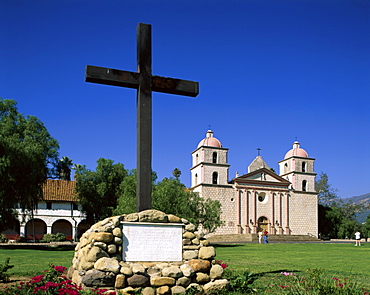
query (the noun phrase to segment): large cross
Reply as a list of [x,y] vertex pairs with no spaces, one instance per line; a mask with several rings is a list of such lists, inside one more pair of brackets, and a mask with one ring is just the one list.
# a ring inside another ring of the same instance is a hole
[[151,163],[152,159],[152,91],[196,97],[199,93],[199,83],[185,80],[156,76],[152,75],[152,58],[151,53],[152,49],[151,40],[151,25],[139,23],[137,27],[137,72],[133,72],[87,65],[85,81],[90,82],[132,88],[137,89],[137,194],[137,212],[151,208],[151,193],[152,171]]

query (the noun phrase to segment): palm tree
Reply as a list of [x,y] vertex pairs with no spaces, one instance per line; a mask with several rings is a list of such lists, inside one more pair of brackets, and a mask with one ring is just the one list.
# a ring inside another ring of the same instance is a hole
[[73,165],[72,159],[66,156],[59,160],[59,161],[57,169],[57,174],[60,180],[71,180],[71,168]]

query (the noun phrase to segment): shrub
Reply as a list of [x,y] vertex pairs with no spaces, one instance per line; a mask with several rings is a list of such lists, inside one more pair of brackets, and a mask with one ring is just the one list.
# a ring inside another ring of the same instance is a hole
[[4,234],[0,234],[0,243],[6,243],[8,240]]
[[[5,287],[4,293],[10,295],[29,295],[27,294],[42,295],[100,295],[104,294],[107,290],[103,289],[97,289],[89,290],[85,291],[61,274],[67,269],[62,266],[57,266],[51,265],[48,270],[45,271],[44,274],[33,277],[29,282],[22,282],[17,285],[10,287]],[[110,295],[115,295],[115,292],[111,292]]]
[[6,258],[4,266],[3,264],[0,264],[0,281],[4,282],[8,282],[9,280],[9,276],[10,275],[6,274],[7,270],[12,268],[15,266],[9,264],[10,258]]
[[27,238],[24,236],[20,236],[18,240],[15,241],[18,243],[26,243],[27,242]]
[[52,242],[58,242],[65,241],[66,239],[66,235],[62,233],[59,233],[55,234],[45,234],[41,240],[41,242],[47,242],[45,243]]
[[325,272],[321,269],[306,269],[306,276],[299,276],[294,273],[282,272],[279,280],[273,285],[268,286],[270,287],[264,293],[271,294],[316,294],[349,295],[359,295],[370,294],[365,289],[360,287],[359,284],[349,279],[340,279],[336,277],[331,277],[325,274]]

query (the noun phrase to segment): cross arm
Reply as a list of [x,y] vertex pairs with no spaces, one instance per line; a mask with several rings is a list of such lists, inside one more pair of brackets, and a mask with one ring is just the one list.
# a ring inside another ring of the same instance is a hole
[[101,67],[87,65],[85,75],[85,81],[88,82],[103,84],[108,85],[118,86],[130,88],[137,89],[139,85],[139,73],[127,71],[112,69]]
[[[125,87],[129,88],[138,89],[139,85],[139,79],[140,73],[121,70],[107,68],[88,65],[86,66],[85,81],[89,82],[102,84]],[[199,83],[197,82],[173,78],[164,77],[160,76],[152,76],[152,90],[158,92],[181,95],[195,97],[199,94]]]
[[165,93],[181,95],[195,97],[199,94],[199,83],[197,82],[191,81],[172,78],[163,77],[159,76],[152,76],[152,90],[155,91]]

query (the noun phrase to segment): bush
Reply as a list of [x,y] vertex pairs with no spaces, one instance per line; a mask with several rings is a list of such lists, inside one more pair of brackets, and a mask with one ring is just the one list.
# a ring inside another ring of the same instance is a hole
[[[100,295],[104,294],[107,290],[103,289],[83,290],[78,286],[64,276],[62,275],[66,269],[65,267],[61,266],[57,266],[51,265],[48,270],[44,272],[44,274],[33,277],[29,282],[22,282],[17,285],[10,287],[5,287],[5,294],[10,295],[29,295],[27,294],[42,295]],[[116,293],[111,291],[110,295],[114,295]]]
[[294,273],[282,272],[278,281],[274,284],[269,286],[265,292],[268,294],[309,294],[354,295],[359,295],[370,294],[365,289],[359,286],[359,284],[349,279],[339,279],[339,278],[326,275],[322,269],[306,269],[306,276],[300,276]]
[[4,282],[8,282],[9,280],[9,276],[10,275],[6,274],[7,270],[12,268],[15,266],[9,264],[10,258],[7,258],[4,265],[0,264],[0,281]]
[[253,283],[262,275],[251,273],[253,272],[245,271],[242,273],[238,272],[234,272],[232,270],[228,271],[225,271],[225,276],[223,276],[229,280],[229,286],[228,290],[223,293],[228,294],[229,291],[233,292],[237,294],[242,294],[255,293],[257,290],[253,287]]
[[6,243],[8,240],[4,234],[0,234],[0,243]]
[[47,243],[54,242],[58,242],[65,241],[66,239],[66,235],[62,233],[59,233],[55,234],[45,234],[41,240],[41,242],[45,242]]
[[26,243],[27,242],[27,238],[24,236],[20,236],[19,239],[16,240],[17,243]]

